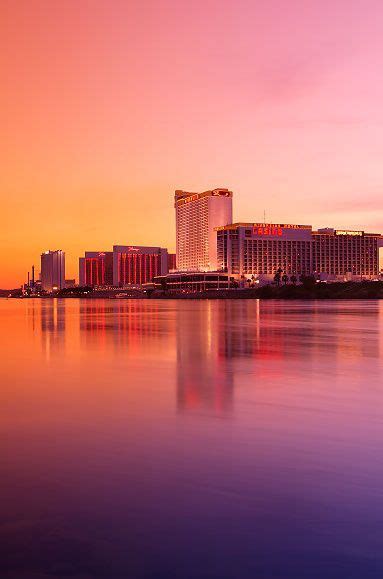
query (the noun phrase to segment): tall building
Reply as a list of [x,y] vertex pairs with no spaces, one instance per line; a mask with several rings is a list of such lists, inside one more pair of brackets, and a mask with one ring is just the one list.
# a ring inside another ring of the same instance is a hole
[[346,276],[353,277],[358,276],[367,278],[379,276],[379,247],[382,247],[383,236],[379,234],[366,233],[362,231],[340,230],[329,228],[325,228],[313,232],[313,271],[318,274],[325,274],[331,276]]
[[152,281],[155,276],[162,275],[168,273],[168,254],[167,249],[156,247],[130,246],[121,246],[117,245],[113,247],[113,286],[122,286],[131,284],[140,285]]
[[180,190],[175,190],[176,232],[176,261],[177,269],[185,271],[213,271],[217,269],[217,239],[215,228],[232,223],[232,192],[224,187],[199,193],[193,193]]
[[254,275],[274,276],[275,272],[280,268],[287,274],[310,274],[312,269],[311,255],[312,237],[312,226],[304,225],[249,223],[237,223],[217,228],[218,268],[236,277]]
[[44,291],[50,292],[65,288],[65,253],[61,250],[57,250],[53,251],[49,250],[41,254],[41,286]]
[[85,257],[79,257],[79,286],[113,286],[113,252],[89,252],[85,252]]

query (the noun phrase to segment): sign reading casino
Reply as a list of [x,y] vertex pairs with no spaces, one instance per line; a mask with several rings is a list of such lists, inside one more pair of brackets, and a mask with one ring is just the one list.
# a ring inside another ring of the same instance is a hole
[[281,227],[277,226],[268,226],[264,225],[260,226],[254,225],[253,228],[253,234],[256,235],[260,236],[265,235],[270,236],[268,235],[275,236],[282,236],[283,234],[283,230]]
[[310,226],[295,225],[289,224],[273,224],[257,223],[253,223],[253,235],[262,236],[273,236],[280,237],[284,235],[284,230],[311,230]]

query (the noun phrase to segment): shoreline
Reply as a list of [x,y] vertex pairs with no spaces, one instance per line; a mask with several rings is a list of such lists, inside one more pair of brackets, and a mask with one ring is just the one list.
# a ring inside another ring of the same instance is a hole
[[94,291],[85,293],[78,290],[59,292],[55,295],[38,296],[4,295],[0,297],[11,299],[75,299],[103,299],[116,300],[139,299],[184,299],[189,300],[212,299],[237,299],[287,300],[340,300],[351,299],[355,300],[378,299],[383,299],[383,281],[363,282],[315,283],[296,285],[289,284],[280,286],[270,285],[253,288],[209,290],[194,292],[183,291],[177,292],[166,290],[151,290],[144,292],[139,292],[126,296],[116,296],[116,292],[110,291]]

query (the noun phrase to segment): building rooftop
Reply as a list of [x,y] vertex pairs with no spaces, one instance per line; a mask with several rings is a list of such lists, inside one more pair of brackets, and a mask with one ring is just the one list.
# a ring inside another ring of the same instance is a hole
[[312,230],[312,226],[308,225],[281,224],[261,223],[250,223],[239,222],[227,225],[214,228],[216,231],[225,230],[232,230],[237,229],[241,227],[251,228],[255,227],[270,228],[278,228],[293,229],[297,229]]
[[217,189],[208,190],[203,192],[197,193],[180,190],[175,190],[175,204],[180,205],[206,197],[232,197],[233,195],[232,191],[231,191],[226,188],[215,188]]

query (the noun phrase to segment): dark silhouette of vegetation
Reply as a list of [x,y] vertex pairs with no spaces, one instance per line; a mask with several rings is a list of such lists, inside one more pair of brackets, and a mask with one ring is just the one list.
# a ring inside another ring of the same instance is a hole
[[304,280],[305,283],[296,285],[292,283],[280,286],[272,284],[261,286],[240,289],[218,290],[208,290],[203,292],[183,293],[176,293],[169,291],[165,294],[154,292],[151,297],[155,298],[182,299],[267,299],[290,300],[305,300],[314,299],[318,300],[329,299],[383,299],[383,281],[372,282],[318,283],[310,276]]
[[284,271],[280,268],[279,267],[274,276],[274,281],[277,285],[278,287],[280,286],[281,278],[283,272]]
[[164,278],[163,277],[160,281],[161,285],[161,288],[163,292],[166,292],[168,288],[167,284],[167,280]]
[[76,287],[64,288],[55,293],[58,297],[65,297],[70,296],[77,297],[85,295],[87,295],[93,292],[93,288],[90,286],[80,286]]

